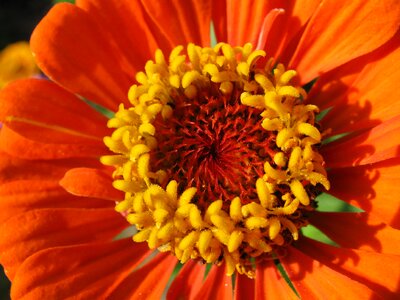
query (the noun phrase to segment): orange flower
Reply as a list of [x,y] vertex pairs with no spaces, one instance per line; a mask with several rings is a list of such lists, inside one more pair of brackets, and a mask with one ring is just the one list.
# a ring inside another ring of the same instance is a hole
[[[222,299],[317,298],[394,298],[399,291],[400,269],[399,194],[400,92],[395,87],[400,71],[400,8],[395,0],[350,1],[319,0],[301,1],[174,1],[82,0],[73,5],[64,3],[54,6],[33,32],[31,45],[39,66],[52,81],[29,79],[9,84],[0,94],[0,120],[4,123],[0,135],[0,206],[0,260],[12,282],[11,296],[15,299],[61,299],[72,297],[83,299],[159,299],[165,291],[168,298]],[[315,207],[331,200],[318,200],[317,195],[329,189],[329,194],[365,211],[356,213],[324,211]],[[309,223],[318,228],[335,242],[334,246],[312,239],[302,227]],[[216,40],[226,43],[210,48],[210,21],[214,24]],[[177,258],[185,264],[167,288],[174,269],[178,270]],[[181,55],[179,45],[187,45],[187,58]],[[205,265],[197,262],[212,262],[206,277]],[[110,112],[117,113],[109,121],[106,117]],[[318,107],[324,115],[315,116]],[[274,60],[264,59],[265,53]]]
[[29,46],[29,42],[21,41],[9,45],[4,49],[0,53],[0,89],[10,82],[17,79],[26,78],[39,74],[39,71],[37,67]]

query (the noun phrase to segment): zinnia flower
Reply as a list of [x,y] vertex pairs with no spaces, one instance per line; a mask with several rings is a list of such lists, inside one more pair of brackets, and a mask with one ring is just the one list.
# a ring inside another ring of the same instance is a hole
[[[67,299],[159,299],[165,292],[167,298],[226,299],[346,298],[395,298],[400,281],[399,186],[399,162],[400,93],[396,85],[400,75],[399,25],[400,8],[396,0],[364,1],[313,0],[307,1],[174,1],[83,0],[74,5],[64,3],[54,6],[33,32],[31,45],[39,66],[52,81],[29,79],[10,84],[1,94],[0,118],[4,125],[0,134],[1,162],[1,213],[0,260],[12,282],[11,296],[15,299]],[[336,198],[349,208],[358,207],[360,212],[327,212],[327,205]],[[310,223],[333,241],[334,245],[318,241],[304,229]],[[212,20],[218,45],[210,46],[210,25]]]

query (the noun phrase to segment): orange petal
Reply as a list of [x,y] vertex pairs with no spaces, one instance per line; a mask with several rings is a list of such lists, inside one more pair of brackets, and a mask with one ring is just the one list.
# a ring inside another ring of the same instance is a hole
[[327,266],[322,264],[292,247],[291,246],[288,250],[287,256],[281,261],[297,291],[298,291],[302,299],[342,299],[343,297],[347,299],[376,299],[372,297],[377,297],[373,290],[349,277],[343,275]]
[[[382,85],[391,84],[391,80],[386,80],[387,77],[391,77],[393,73],[398,73],[397,63],[399,53],[400,37],[399,39],[400,31],[392,39],[381,47],[370,53],[352,60],[345,64],[321,75],[313,87],[308,96],[308,101],[319,106],[320,109],[325,109],[334,106],[340,106],[344,109],[350,106],[345,104],[349,101],[353,104],[361,100],[365,103],[368,98],[362,99],[358,99],[366,93],[374,96],[374,101],[377,101],[376,96],[380,93],[390,92],[381,87]],[[341,115],[336,114],[336,117],[341,117]],[[389,91],[392,93],[398,89]],[[353,119],[357,115],[352,115]],[[390,72],[385,71],[389,68]],[[352,87],[354,83],[356,87]],[[329,114],[324,119],[328,118]]]
[[88,12],[92,16],[94,17],[96,22],[107,29],[103,31],[108,38],[108,43],[112,45],[116,54],[118,54],[118,58],[123,62],[123,72],[129,74],[133,77],[137,72],[143,69],[147,60],[153,57],[155,51],[158,47],[157,42],[150,29],[150,27],[146,20],[148,17],[141,4],[140,1],[120,0],[113,0],[103,1],[97,0],[93,1],[83,0],[79,0],[75,2],[77,6]]
[[316,212],[310,216],[310,222],[317,227],[333,240],[343,247],[389,254],[400,255],[400,230],[396,230],[375,217],[366,213],[326,213]]
[[226,0],[222,0],[218,1],[212,1],[212,20],[217,41],[220,42],[227,42],[227,7]]
[[107,207],[111,208],[115,206],[112,202],[91,198],[76,197],[68,193],[62,188],[59,185],[58,180],[15,180],[17,181],[8,182],[0,185],[0,224],[16,215],[33,209],[50,208],[96,208]]
[[270,262],[264,262],[257,264],[255,284],[256,286],[256,299],[299,299],[296,295],[279,273],[273,262],[269,261]]
[[103,32],[104,28],[97,24],[93,16],[76,6],[66,3],[61,3],[52,7],[47,15],[43,18],[34,31],[31,38],[31,46],[40,68],[52,79],[73,92],[114,111],[121,102],[127,103],[127,93],[134,75],[124,72],[124,62],[109,41],[109,37]]
[[323,148],[321,152],[329,168],[336,168],[371,164],[400,156],[399,155],[399,151],[400,137],[399,133],[400,127],[400,115],[399,115],[375,127],[368,131],[357,136],[344,139],[334,143],[329,144]]
[[375,126],[380,123],[387,121],[400,114],[400,102],[393,99],[400,99],[400,91],[397,86],[397,81],[400,76],[400,32],[389,45],[394,50],[375,62],[369,64],[362,70],[357,79],[349,88],[347,93],[335,103],[333,108],[325,118],[322,123],[324,128],[332,128],[332,135],[347,131],[354,131]]
[[36,210],[17,215],[1,225],[0,230],[0,260],[7,272],[7,276],[12,279],[22,262],[31,255],[41,250],[53,247],[86,243],[96,241],[109,240],[117,235],[126,225],[126,221],[117,213],[112,208],[104,209],[53,209]]
[[20,267],[13,281],[11,292],[12,299],[64,299],[68,298],[91,299],[105,299],[109,292],[123,280],[131,271],[134,267],[142,261],[148,254],[148,250],[147,245],[133,243],[131,239],[91,244],[86,244],[64,247],[60,247],[43,250],[29,257]]
[[400,189],[400,159],[396,159],[370,165],[355,167],[333,169],[329,171],[329,179],[331,183],[331,188],[329,193],[353,205],[361,208],[365,211],[381,219],[388,224],[395,228],[400,229],[400,219],[399,215],[400,209],[400,201],[392,195],[400,195]]
[[176,258],[166,253],[160,253],[153,259],[149,263],[132,273],[123,281],[119,285],[115,287],[111,294],[106,298],[111,300],[113,299],[117,300],[124,299],[161,299],[163,293],[170,278],[172,272],[177,262]]
[[112,206],[112,202],[89,198],[80,198],[73,196],[60,187],[58,182],[64,175],[66,171],[77,166],[92,167],[99,167],[99,160],[79,159],[62,159],[51,161],[31,161],[19,159],[0,152],[0,193],[2,201],[0,201],[0,221],[27,210],[38,208],[63,207],[99,207]]
[[[1,93],[0,110],[0,120],[22,136],[42,143],[77,144],[86,144],[92,146],[98,151],[105,148],[102,141],[102,137],[110,133],[106,126],[107,119],[86,104],[75,96],[69,93],[50,81],[33,79],[28,79],[15,82],[7,86]],[[70,150],[74,150],[72,146]]]
[[[255,298],[255,281],[254,279],[250,279],[248,276],[239,274],[240,273],[236,273],[236,278],[234,294],[234,298],[235,300],[246,299],[257,299],[259,298]],[[260,298],[258,299],[262,299],[264,298]]]
[[287,1],[283,0],[284,1],[276,1],[275,7],[284,9],[285,12],[278,17],[277,18],[270,28],[265,50],[269,56],[277,58],[282,63],[287,64],[294,50],[292,44],[296,45],[299,35],[307,22],[317,8],[321,1],[321,0],[288,1]]
[[[346,95],[351,90],[349,90],[352,85],[357,79],[363,67],[370,61],[372,54],[369,54],[355,59],[320,76],[312,88],[308,95],[307,102],[318,106],[321,111],[330,108],[330,109]],[[329,114],[322,119],[321,124],[324,123],[324,119],[328,117]],[[324,126],[323,128],[328,128]]]
[[[321,110],[334,106],[338,103],[341,103],[346,96],[348,97],[354,94],[357,95],[362,91],[353,89],[352,85],[362,78],[365,70],[367,71],[367,77],[369,77],[368,73],[376,74],[374,70],[376,67],[381,72],[383,71],[380,66],[386,65],[385,61],[392,55],[396,55],[399,43],[398,36],[400,33],[397,33],[392,39],[381,47],[372,52],[352,60],[320,76],[308,95],[309,96],[307,100],[317,105]],[[374,86],[379,85],[382,78],[378,81],[374,82]],[[390,74],[385,74],[385,76],[390,76]]]
[[259,37],[263,22],[268,12],[274,8],[280,8],[267,1],[254,0],[248,1],[241,1],[227,0],[227,35],[228,43],[235,46],[244,44],[250,42],[254,45],[256,45]]
[[[321,0],[289,1],[264,1],[260,0],[244,1],[227,0],[226,16],[227,20],[227,36],[228,42],[234,45],[242,45],[247,42],[251,42],[256,46],[261,34],[268,32],[266,39],[264,48],[269,56],[277,58],[282,62],[287,63],[287,58],[294,50],[288,49],[284,50],[292,43],[314,12]],[[275,9],[283,9],[284,13],[280,14],[275,18],[273,22],[266,22],[268,15]],[[219,24],[225,17],[222,12],[217,19]],[[283,51],[286,55],[282,55]]]
[[116,190],[112,185],[112,181],[111,174],[106,174],[105,172],[98,169],[84,168],[76,168],[68,171],[60,182],[60,185],[64,188],[70,193],[74,195],[86,197],[91,197],[108,200],[118,201],[124,199],[124,193]]
[[[0,151],[3,151],[11,155],[19,158],[32,160],[35,159],[42,159],[47,160],[68,158],[93,157],[97,158],[105,153],[104,145],[96,145],[85,143],[73,144],[41,142],[32,140],[22,135],[11,129],[6,125],[3,124],[0,134]],[[38,127],[35,133],[38,134],[42,131]]]
[[169,41],[174,46],[182,44],[184,45],[190,42],[203,46],[210,46],[210,33],[211,11],[211,0],[206,0],[202,1],[190,0],[185,1],[184,6],[180,0],[169,0],[161,1],[143,0],[142,3],[144,7],[151,19],[156,25],[158,30],[162,32]]
[[266,47],[267,39],[269,42],[271,38],[269,37],[271,33],[271,29],[276,20],[277,20],[278,16],[285,14],[285,10],[281,9],[272,9],[267,13],[261,26],[261,30],[259,36],[257,44],[256,49],[263,49]]
[[205,282],[204,282],[201,290],[197,293],[193,299],[198,300],[202,300],[206,299],[211,300],[231,300],[233,296],[232,289],[232,282],[231,277],[225,274],[225,266],[224,265],[220,266],[212,266],[210,271],[207,275]]
[[167,299],[171,300],[176,299],[192,299],[194,295],[198,293],[201,288],[204,277],[205,265],[197,263],[193,260],[186,262],[172,283],[169,289],[168,288]]
[[20,159],[9,155],[5,153],[0,152],[0,184],[17,180],[60,180],[64,175],[67,170],[76,167],[93,167],[91,168],[101,167],[99,160],[89,159],[70,159],[48,160],[40,160],[32,161]]
[[323,1],[310,20],[302,37],[290,64],[291,67],[297,69],[301,75],[302,82],[306,83],[326,72],[335,68],[353,59],[370,52],[376,49],[385,43],[397,32],[400,18],[400,8],[397,0],[374,0],[366,2],[362,0],[351,1],[351,3],[333,0]]
[[296,243],[297,248],[307,255],[317,260],[333,269],[370,287],[384,299],[394,299],[395,295],[399,288],[398,284],[400,281],[400,256],[383,254],[335,247],[305,238]]

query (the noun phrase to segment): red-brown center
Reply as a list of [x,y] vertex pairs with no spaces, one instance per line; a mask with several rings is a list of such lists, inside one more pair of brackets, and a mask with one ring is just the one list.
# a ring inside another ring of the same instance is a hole
[[257,199],[255,187],[256,180],[264,175],[263,165],[266,160],[271,161],[275,152],[275,135],[263,129],[260,125],[261,119],[259,110],[240,104],[239,92],[233,92],[229,98],[218,93],[216,97],[210,93],[204,93],[192,100],[186,98],[182,96],[175,99],[173,106],[174,112],[172,117],[166,121],[161,118],[157,119],[155,123],[157,134],[158,148],[152,152],[152,160],[155,164],[155,170],[162,169],[167,172],[169,181],[173,179],[180,183],[179,187],[182,191],[189,187],[196,187],[198,191],[197,202],[206,204],[218,199],[231,200],[238,195],[244,204]]

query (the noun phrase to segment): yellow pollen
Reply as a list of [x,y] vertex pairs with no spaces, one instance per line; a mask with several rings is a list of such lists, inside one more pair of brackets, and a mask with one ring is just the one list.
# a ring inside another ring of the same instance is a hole
[[[219,265],[225,260],[228,276],[236,271],[254,278],[254,273],[250,259],[271,256],[274,251],[299,238],[299,229],[307,223],[301,212],[312,210],[316,189],[330,189],[324,166],[324,160],[317,151],[317,146],[321,141],[321,134],[315,123],[316,106],[303,104],[307,94],[303,89],[290,83],[296,75],[295,70],[286,70],[282,64],[274,66],[272,59],[265,61],[266,53],[262,50],[252,50],[252,44],[236,47],[221,43],[212,48],[202,48],[190,43],[185,54],[183,45],[173,49],[167,60],[161,50],[157,50],[154,61],[149,60],[145,66],[145,71],[136,74],[137,83],[130,88],[128,95],[131,106],[126,108],[121,104],[113,119],[108,121],[108,126],[115,129],[112,135],[104,138],[104,142],[115,155],[102,156],[101,163],[115,167],[113,187],[126,193],[125,198],[116,204],[116,210],[126,216],[128,222],[136,226],[137,232],[133,237],[134,242],[148,242],[149,248],[172,253],[183,263],[190,259]],[[169,125],[174,116],[175,99],[180,98],[194,101],[198,96],[212,92],[213,98],[217,94],[223,97],[236,97],[239,105],[258,110],[260,118],[260,128],[267,135],[273,135],[274,144],[270,146],[271,159],[263,160],[261,166],[263,173],[253,178],[254,199],[246,199],[239,194],[231,199],[206,199],[205,204],[198,200],[199,189],[195,187],[181,187],[179,181],[172,179],[168,169],[155,169],[152,153],[157,149],[160,141],[156,119]]]

